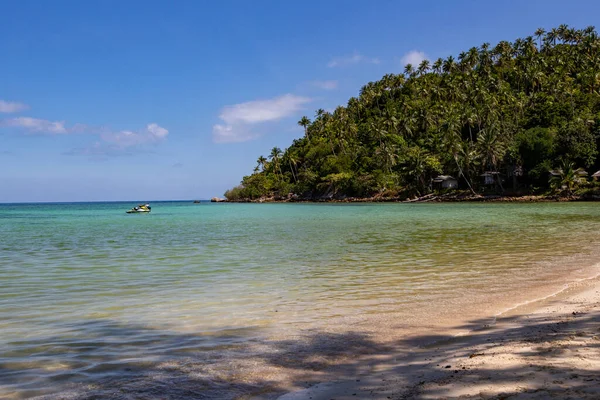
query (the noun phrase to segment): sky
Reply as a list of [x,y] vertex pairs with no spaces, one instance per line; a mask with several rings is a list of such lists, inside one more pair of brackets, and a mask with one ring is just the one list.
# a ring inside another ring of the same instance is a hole
[[551,0],[489,1],[393,1],[389,0],[215,1],[160,1],[0,0],[0,202],[133,201],[209,199],[238,184],[243,176],[251,173],[259,155],[268,155],[274,146],[284,149],[304,133],[297,122],[304,114],[312,118],[317,109],[333,110],[358,94],[360,87],[389,73],[402,73],[405,64],[455,55],[472,47],[531,35],[539,26],[548,30],[564,23],[579,29],[600,24],[600,2],[581,0],[569,2]]

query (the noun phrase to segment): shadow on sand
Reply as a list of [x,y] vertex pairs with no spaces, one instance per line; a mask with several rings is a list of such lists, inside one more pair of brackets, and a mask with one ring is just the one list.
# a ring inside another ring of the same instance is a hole
[[473,321],[462,328],[474,330],[468,337],[453,338],[436,335],[417,336],[401,339],[393,347],[377,343],[361,333],[334,333],[310,331],[289,339],[268,341],[260,339],[260,333],[253,329],[227,330],[211,335],[173,333],[137,325],[98,320],[61,326],[60,334],[33,340],[25,339],[12,343],[13,348],[0,354],[0,397],[10,395],[19,398],[41,397],[56,399],[193,399],[275,398],[292,390],[283,399],[379,398],[386,399],[500,398],[600,398],[600,314],[597,304],[580,313],[521,315],[501,320],[494,326],[482,328],[485,321]]
[[462,328],[473,331],[465,338],[445,338],[437,336],[412,337],[401,342],[410,346],[417,342],[437,342],[423,348],[421,359],[426,362],[415,366],[411,375],[418,376],[394,397],[401,399],[425,398],[432,399],[451,398],[512,399],[583,398],[600,399],[600,315],[599,304],[587,306],[585,311],[579,312],[518,315],[499,320],[495,326],[486,326],[484,321],[473,321]]
[[[564,307],[570,311],[515,315],[500,319],[492,326],[487,325],[490,319],[474,320],[459,328],[471,331],[468,335],[457,337],[438,335],[420,335],[400,339],[390,355],[377,359],[378,364],[371,366],[371,373],[362,376],[356,375],[357,379],[317,384],[311,388],[282,396],[281,400],[382,399],[600,399],[600,303],[594,304],[580,304]],[[556,303],[561,309],[565,303]],[[355,371],[365,371],[359,367]],[[373,359],[364,361],[370,363]]]
[[342,334],[310,331],[288,340],[260,340],[260,332],[253,329],[224,330],[216,334],[184,334],[106,320],[94,320],[60,326],[60,334],[32,339],[13,341],[8,351],[0,353],[0,397],[63,399],[189,399],[274,398],[290,390],[305,388],[317,382],[352,377],[362,365],[357,358],[390,352],[389,348],[375,343],[363,334],[350,332]]

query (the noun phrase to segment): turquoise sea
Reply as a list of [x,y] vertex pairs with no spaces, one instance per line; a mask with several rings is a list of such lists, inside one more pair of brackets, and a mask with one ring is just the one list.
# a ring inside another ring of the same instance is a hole
[[495,315],[527,301],[556,293],[572,282],[598,274],[600,231],[600,204],[592,203],[478,204],[242,204],[175,202],[153,202],[151,214],[129,215],[124,212],[137,203],[0,204],[0,398],[217,398],[234,398],[279,392],[311,380],[312,373],[331,378],[336,366],[360,355],[403,350],[396,346],[403,338],[458,334],[473,322],[493,321]]

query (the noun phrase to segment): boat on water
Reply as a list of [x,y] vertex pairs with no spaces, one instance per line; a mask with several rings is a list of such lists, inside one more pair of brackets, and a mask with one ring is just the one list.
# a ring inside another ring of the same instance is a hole
[[151,208],[149,204],[140,204],[125,212],[128,213],[147,213],[151,212]]

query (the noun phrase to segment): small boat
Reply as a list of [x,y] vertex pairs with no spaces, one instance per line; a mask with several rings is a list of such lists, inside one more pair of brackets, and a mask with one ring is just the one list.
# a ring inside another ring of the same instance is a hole
[[151,212],[151,208],[149,204],[140,204],[125,212],[128,213],[147,213]]

